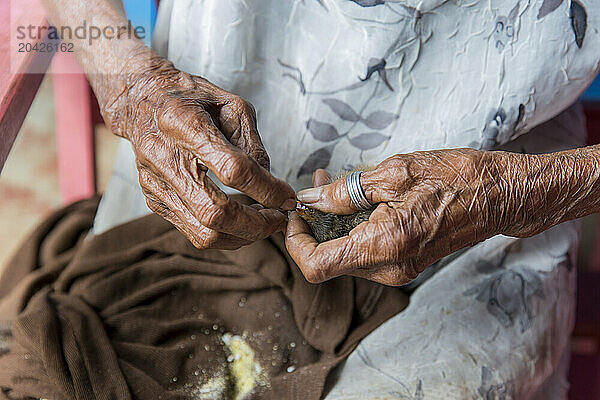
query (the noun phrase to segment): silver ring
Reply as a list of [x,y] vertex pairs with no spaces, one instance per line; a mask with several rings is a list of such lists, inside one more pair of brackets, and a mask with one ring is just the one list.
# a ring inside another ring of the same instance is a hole
[[360,211],[369,210],[373,207],[371,203],[367,200],[361,185],[360,178],[363,171],[356,171],[348,175],[346,179],[348,193],[351,200],[356,209]]

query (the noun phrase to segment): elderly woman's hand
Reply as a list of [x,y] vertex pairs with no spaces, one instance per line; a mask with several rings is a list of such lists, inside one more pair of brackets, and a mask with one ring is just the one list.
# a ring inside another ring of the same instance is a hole
[[[116,98],[111,98],[102,109],[105,117],[115,133],[130,140],[135,151],[140,182],[150,209],[171,222],[198,248],[234,249],[264,238],[285,227],[287,218],[280,210],[295,209],[295,193],[289,185],[269,174],[269,160],[257,131],[255,110],[248,102],[219,88],[202,78],[179,71],[169,62],[154,55],[137,66],[127,65],[127,71],[133,70],[123,87],[116,92]],[[221,182],[246,194],[266,207],[243,205],[228,198],[206,174],[209,169]],[[96,85],[98,92],[109,85]],[[101,98],[111,97],[101,93]]]
[[[288,250],[309,281],[315,283],[346,274],[362,277],[388,285],[400,285],[409,282],[433,262],[461,248],[474,244],[502,231],[504,188],[496,173],[498,166],[490,154],[466,149],[424,152],[394,156],[384,161],[373,170],[362,174],[361,183],[367,199],[377,206],[369,220],[357,226],[348,236],[319,244],[310,234],[308,226],[293,212],[288,225],[286,241]],[[315,188],[299,192],[298,199],[308,206],[330,213],[348,214],[357,212],[348,195],[345,178],[319,187],[329,179],[321,169],[315,176]]]

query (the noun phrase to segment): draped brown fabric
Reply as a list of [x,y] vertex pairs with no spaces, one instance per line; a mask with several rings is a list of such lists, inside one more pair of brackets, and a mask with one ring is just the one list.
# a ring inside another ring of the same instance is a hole
[[[355,347],[361,339],[383,322],[406,307],[408,298],[398,290],[346,276],[320,285],[308,284],[285,250],[281,234],[236,251],[197,250],[171,225],[158,216],[151,215],[120,226],[99,236],[88,236],[98,203],[97,199],[90,199],[60,210],[44,222],[25,243],[10,263],[0,281],[0,399],[40,398],[55,399],[193,399],[234,397],[236,383],[243,386],[230,367],[240,358],[225,345],[224,338],[239,338],[255,352],[255,372],[260,371],[261,378],[249,397],[280,399],[317,399],[322,397],[327,376]],[[227,390],[219,393],[210,390],[217,377],[225,378]]]

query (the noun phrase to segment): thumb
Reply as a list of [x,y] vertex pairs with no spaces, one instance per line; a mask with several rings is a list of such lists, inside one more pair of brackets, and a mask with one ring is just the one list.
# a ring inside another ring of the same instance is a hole
[[[310,207],[324,212],[338,214],[351,214],[355,213],[359,210],[354,206],[348,193],[346,177],[343,177],[330,184],[300,191],[297,195],[297,199],[301,202]],[[364,172],[361,176],[360,182],[364,193],[369,202],[374,205],[379,201],[376,188],[374,184],[377,180],[377,170],[369,172]]]

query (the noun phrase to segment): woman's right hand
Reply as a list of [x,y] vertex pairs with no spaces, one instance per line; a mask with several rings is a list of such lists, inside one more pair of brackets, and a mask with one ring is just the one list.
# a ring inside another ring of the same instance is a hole
[[[179,71],[169,62],[154,55],[125,80],[124,87],[103,106],[103,113],[114,133],[130,140],[135,151],[140,182],[150,209],[171,222],[198,248],[235,249],[267,237],[285,227],[287,217],[280,210],[292,210],[296,207],[295,193],[288,184],[272,176],[269,171],[269,159],[257,131],[255,111],[250,103],[221,89],[202,78]],[[261,204],[248,206],[229,199],[206,174],[209,169],[221,182],[246,194]]]

